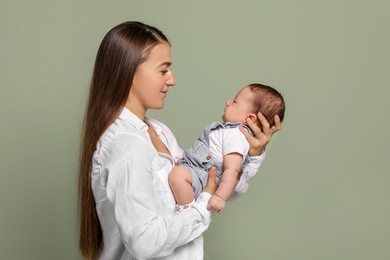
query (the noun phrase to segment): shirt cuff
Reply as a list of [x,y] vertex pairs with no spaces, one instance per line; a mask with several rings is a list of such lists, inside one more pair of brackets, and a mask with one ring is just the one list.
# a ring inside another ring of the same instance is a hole
[[210,193],[206,192],[202,192],[198,197],[196,200],[196,201],[193,206],[193,207],[197,209],[204,219],[204,221],[209,222],[211,221],[211,215],[212,217],[211,211],[208,210],[207,207],[209,201],[212,195]]
[[256,165],[256,164],[260,165],[263,161],[265,159],[266,151],[265,149],[262,154],[255,156],[249,156],[250,163]]
[[201,192],[197,199],[197,201],[202,200],[206,201],[207,204],[212,195],[210,193],[206,192]]

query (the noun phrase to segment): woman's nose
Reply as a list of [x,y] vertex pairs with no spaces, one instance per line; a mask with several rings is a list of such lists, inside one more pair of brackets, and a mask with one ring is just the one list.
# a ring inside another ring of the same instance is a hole
[[169,78],[166,82],[166,85],[169,86],[175,86],[176,84],[176,82],[174,74],[171,72],[171,74]]
[[231,104],[231,100],[227,100],[226,102],[226,106],[229,106]]

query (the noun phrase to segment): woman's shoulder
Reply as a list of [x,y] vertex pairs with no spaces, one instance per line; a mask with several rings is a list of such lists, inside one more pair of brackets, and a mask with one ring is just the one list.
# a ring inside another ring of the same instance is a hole
[[146,140],[146,130],[142,129],[138,129],[127,123],[121,120],[116,120],[115,122],[110,125],[102,135],[99,140],[97,145],[97,149],[107,147],[117,142],[125,142],[126,140],[137,139],[142,139]]

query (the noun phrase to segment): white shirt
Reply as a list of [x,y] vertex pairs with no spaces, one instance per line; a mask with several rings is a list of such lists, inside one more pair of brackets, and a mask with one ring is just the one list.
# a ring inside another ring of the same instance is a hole
[[210,150],[212,154],[218,161],[223,162],[223,156],[232,153],[238,153],[242,155],[244,159],[248,152],[250,147],[248,142],[245,137],[241,132],[237,126],[233,128],[219,128],[214,130],[210,132],[209,137]]
[[[192,207],[179,213],[174,213],[175,201],[168,183],[168,175],[174,164],[175,160],[181,157],[183,152],[171,131],[165,125],[158,121],[150,119],[146,119],[148,123],[152,125],[162,142],[166,145],[172,156],[157,153],[147,132],[148,126],[125,107],[118,118],[105,132],[100,139],[93,157],[92,174],[92,187],[96,204],[97,213],[102,227],[104,246],[100,259],[159,259],[180,260],[203,259],[203,241],[202,234],[209,226],[211,219],[211,212],[207,210],[207,204],[211,194],[203,192]],[[256,158],[251,157],[251,162],[246,168],[236,189],[236,196],[247,190],[250,178],[254,176],[264,157],[263,155]]]

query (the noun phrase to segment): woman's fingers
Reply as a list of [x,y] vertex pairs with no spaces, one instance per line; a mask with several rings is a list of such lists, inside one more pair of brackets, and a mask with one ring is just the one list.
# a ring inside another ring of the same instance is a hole
[[[255,124],[252,120],[248,119],[246,119],[245,122],[246,125],[249,126],[249,127],[252,131],[256,137],[260,135],[262,131],[261,130],[259,126]],[[265,119],[263,115],[262,117]]]
[[259,112],[257,116],[260,123],[260,127],[251,120],[245,120],[245,124],[253,131],[254,136],[250,135],[243,127],[240,127],[240,130],[245,136],[250,145],[249,154],[251,156],[255,156],[261,154],[264,150],[267,145],[270,141],[272,137],[272,135],[281,129],[281,122],[279,116],[275,115],[274,120],[274,124],[271,128],[269,123],[265,117]]
[[211,194],[212,196],[216,191],[217,187],[216,182],[216,175],[217,171],[215,166],[212,166],[209,170],[208,180],[207,184],[203,190],[205,192],[207,192]]
[[274,125],[271,127],[270,132],[271,130],[271,135],[275,133],[280,130],[281,130],[281,123],[280,119],[278,115],[275,115],[274,120]]
[[239,130],[242,132],[249,143],[252,143],[254,139],[254,137],[250,134],[248,132],[244,127],[240,126]]
[[261,133],[267,136],[267,137],[271,135],[269,122],[267,120],[262,114],[260,111],[257,115],[261,125],[262,130]]

